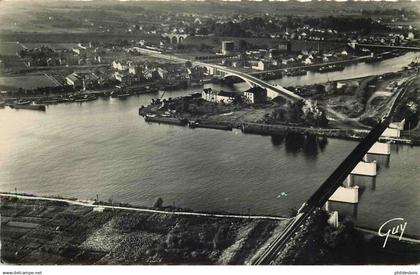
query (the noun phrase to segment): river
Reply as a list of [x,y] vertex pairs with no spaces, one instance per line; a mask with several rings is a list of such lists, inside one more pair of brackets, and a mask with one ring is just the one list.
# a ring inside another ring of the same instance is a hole
[[[0,109],[0,190],[24,192],[46,195],[54,195],[92,199],[98,195],[99,199],[151,206],[157,197],[163,197],[164,204],[206,211],[226,211],[230,212],[288,216],[306,200],[358,143],[335,139],[322,139],[297,135],[280,137],[245,135],[237,131],[223,131],[204,129],[192,129],[168,125],[148,124],[138,114],[138,107],[149,103],[157,95],[140,95],[123,100],[115,99],[105,99],[79,104],[63,104],[49,106],[46,113],[24,110]],[[388,167],[382,167],[374,185],[362,182],[362,195],[357,210],[358,224],[376,228],[389,217],[402,216],[409,222],[406,231],[412,234],[420,233],[420,226],[417,214],[420,190],[418,185],[420,148],[394,147]],[[183,96],[186,91],[166,92],[165,97]],[[200,91],[200,87],[188,91]]]
[[306,75],[290,77],[285,76],[282,79],[269,81],[284,87],[310,85],[318,83],[325,83],[329,81],[335,81],[345,79],[364,77],[372,75],[378,75],[386,73],[399,71],[404,66],[408,65],[415,58],[420,56],[420,53],[410,52],[395,58],[391,58],[377,63],[359,63],[346,66],[344,70],[326,73],[308,72]]

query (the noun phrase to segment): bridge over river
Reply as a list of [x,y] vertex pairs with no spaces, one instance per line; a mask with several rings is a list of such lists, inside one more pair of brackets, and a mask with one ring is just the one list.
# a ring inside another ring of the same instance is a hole
[[292,236],[296,233],[308,218],[318,209],[324,206],[337,189],[342,185],[346,178],[353,170],[356,166],[364,157],[381,136],[388,127],[391,122],[396,107],[399,101],[403,96],[405,92],[415,79],[416,76],[407,80],[401,87],[398,94],[394,100],[391,107],[380,123],[370,131],[370,132],[335,170],[327,179],[310,197],[302,206],[299,210],[297,216],[290,222],[286,228],[271,244],[253,263],[256,265],[266,265],[275,260],[280,252],[290,240]]
[[288,90],[283,87],[278,85],[274,85],[260,79],[250,74],[243,72],[233,70],[224,66],[214,64],[206,63],[194,60],[191,60],[172,55],[165,54],[157,51],[153,51],[148,49],[144,49],[140,48],[139,51],[144,54],[158,58],[165,59],[174,62],[185,62],[189,61],[195,66],[204,67],[208,70],[211,75],[221,75],[224,77],[239,77],[251,86],[258,86],[267,89],[268,96],[272,97],[281,96],[288,100],[294,101],[299,100],[305,100],[305,99]]

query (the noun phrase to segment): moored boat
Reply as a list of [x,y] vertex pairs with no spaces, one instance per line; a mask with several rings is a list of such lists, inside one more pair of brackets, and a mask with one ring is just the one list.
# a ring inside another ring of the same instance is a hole
[[31,101],[27,100],[18,100],[16,101],[15,101],[14,105],[27,105],[31,104]]
[[94,95],[90,95],[86,94],[81,97],[79,97],[75,98],[74,102],[86,102],[95,100],[98,98]]
[[123,99],[131,95],[127,92],[119,91],[114,91],[112,92],[111,93],[111,97],[114,98],[118,98]]
[[16,109],[37,110],[35,111],[46,111],[46,106],[42,104],[10,104],[9,107]]

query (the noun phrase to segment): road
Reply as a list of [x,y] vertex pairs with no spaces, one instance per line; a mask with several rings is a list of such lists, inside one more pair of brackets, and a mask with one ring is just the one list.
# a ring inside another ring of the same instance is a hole
[[236,71],[223,66],[198,62],[199,65],[207,67],[211,67],[224,72],[228,74],[235,75],[254,83],[259,86],[266,89],[271,90],[278,93],[280,95],[286,96],[289,99],[294,101],[297,100],[306,100],[298,95],[280,86],[275,86],[269,83],[258,78],[247,73]]
[[3,197],[15,198],[32,200],[36,200],[58,202],[62,202],[66,203],[70,205],[75,205],[95,208],[98,209],[110,209],[125,210],[139,212],[152,213],[172,215],[187,216],[207,217],[222,218],[228,218],[251,219],[260,219],[275,220],[284,221],[291,220],[294,218],[288,218],[275,216],[253,215],[222,214],[215,214],[194,212],[182,211],[173,211],[157,210],[146,208],[131,207],[115,206],[108,205],[94,204],[94,201],[86,201],[66,199],[37,196],[20,195],[9,193],[0,193],[0,198]]
[[280,86],[275,86],[247,73],[241,72],[227,68],[227,67],[219,65],[206,63],[194,60],[190,60],[171,55],[164,54],[159,52],[145,49],[139,49],[140,53],[146,54],[153,57],[167,60],[173,62],[177,62],[184,63],[188,61],[192,63],[195,66],[205,67],[208,68],[210,67],[228,74],[236,75],[242,78],[253,82],[259,86],[272,90],[287,97],[292,100],[299,100],[303,98],[284,88]]

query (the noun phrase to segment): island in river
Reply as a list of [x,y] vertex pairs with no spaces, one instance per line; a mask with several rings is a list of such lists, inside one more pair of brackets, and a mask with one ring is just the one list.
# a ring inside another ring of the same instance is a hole
[[367,135],[371,126],[376,125],[394,104],[398,104],[395,118],[397,122],[404,121],[401,127],[401,136],[392,137],[392,142],[420,145],[420,136],[416,131],[420,116],[420,111],[417,107],[420,102],[417,89],[419,81],[409,82],[416,77],[417,67],[400,71],[381,75],[300,87],[288,88],[297,94],[303,96],[303,100],[291,102],[279,96],[272,99],[268,98],[257,102],[250,102],[245,95],[251,93],[265,93],[262,88],[254,87],[242,93],[215,91],[204,89],[202,93],[198,93],[176,98],[160,99],[153,100],[149,106],[140,106],[139,113],[146,121],[186,126],[193,128],[209,128],[225,130],[240,128],[245,133],[268,134],[280,134],[289,133],[312,134],[320,136],[354,139],[361,139]]

